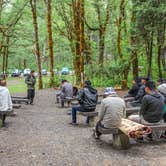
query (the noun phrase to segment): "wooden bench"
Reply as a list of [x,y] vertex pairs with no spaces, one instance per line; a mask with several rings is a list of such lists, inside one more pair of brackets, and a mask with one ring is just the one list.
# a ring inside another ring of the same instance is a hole
[[128,149],[129,147],[129,137],[122,132],[122,131],[117,128],[113,128],[107,129],[100,127],[99,128],[99,132],[103,134],[112,134],[113,136],[113,145],[115,148],[122,149]]
[[94,111],[92,112],[79,112],[80,115],[89,117],[89,126],[92,127],[96,124],[94,124],[95,122],[95,118],[98,114],[99,113]]
[[127,117],[132,114],[138,114],[140,110],[140,107],[128,107],[130,108],[126,108],[125,112],[126,110],[126,117]]
[[11,98],[13,103],[15,104],[19,104],[24,103],[29,104],[30,102],[30,100],[26,98],[21,98],[13,97]]

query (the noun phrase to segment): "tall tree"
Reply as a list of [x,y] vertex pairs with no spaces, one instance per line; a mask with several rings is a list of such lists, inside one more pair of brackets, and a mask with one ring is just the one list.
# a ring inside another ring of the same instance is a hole
[[42,78],[41,71],[41,58],[40,51],[39,42],[38,33],[38,29],[37,14],[37,9],[36,0],[30,0],[31,9],[33,18],[34,29],[35,35],[34,34],[35,40],[35,53],[37,61],[38,73],[38,88],[41,89],[43,88]]
[[75,0],[77,1],[72,0],[72,10],[73,14],[74,30],[75,46],[75,50],[74,67],[76,75],[76,84],[81,85],[83,85],[84,75],[84,54],[85,44],[84,27],[84,0]]
[[47,23],[48,39],[48,47],[49,51],[50,63],[50,71],[51,75],[50,80],[50,85],[53,86],[54,82],[54,74],[53,70],[54,66],[54,59],[53,50],[53,46],[52,31],[52,27],[51,12],[52,12],[51,9],[51,0],[46,0],[47,12]]

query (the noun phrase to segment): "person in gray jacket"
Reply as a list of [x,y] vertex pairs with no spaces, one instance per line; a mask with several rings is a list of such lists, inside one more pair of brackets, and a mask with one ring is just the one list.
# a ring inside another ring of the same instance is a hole
[[101,134],[98,130],[99,127],[106,128],[108,129],[109,128],[117,127],[121,125],[121,120],[125,115],[125,103],[123,99],[119,97],[118,96],[114,89],[111,87],[109,87],[105,89],[104,94],[105,98],[102,100],[101,105],[101,110],[99,111],[98,120],[94,131],[94,135],[97,140],[99,138]]
[[[71,83],[70,83],[66,80],[62,80],[61,83],[61,93],[60,91],[61,105],[63,109],[65,101],[67,99],[69,99],[70,100],[73,96],[73,87]],[[68,102],[68,107],[70,107],[70,102]]]

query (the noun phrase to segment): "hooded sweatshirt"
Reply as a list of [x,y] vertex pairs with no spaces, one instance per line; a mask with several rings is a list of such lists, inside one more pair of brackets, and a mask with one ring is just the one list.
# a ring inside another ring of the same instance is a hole
[[11,97],[9,91],[6,87],[0,86],[0,111],[12,111],[12,104]]
[[159,93],[155,91],[153,92],[152,92],[148,94],[146,94],[143,98],[140,112],[140,116],[141,114],[145,120],[150,123],[154,123],[158,122],[162,119],[164,106],[164,97]]
[[85,86],[84,88],[80,90],[77,96],[77,100],[78,100],[81,106],[82,107],[84,108],[82,109],[88,110],[92,110],[96,108],[97,102],[97,90],[93,88],[90,86]]

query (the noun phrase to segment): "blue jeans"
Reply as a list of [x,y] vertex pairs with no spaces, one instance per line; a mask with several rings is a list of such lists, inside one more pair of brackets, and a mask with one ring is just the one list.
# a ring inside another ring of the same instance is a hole
[[[83,107],[79,106],[81,107],[74,106],[76,107],[72,107],[72,122],[75,123],[77,122],[77,117],[76,116],[77,112],[92,112],[96,110],[94,109],[89,110],[83,109]],[[89,124],[89,116],[87,116],[86,123]]]

